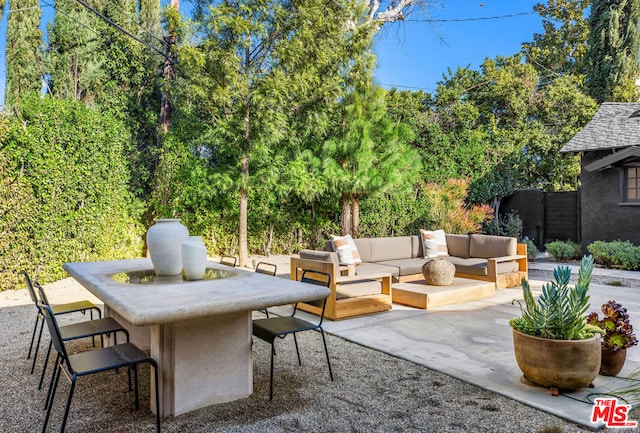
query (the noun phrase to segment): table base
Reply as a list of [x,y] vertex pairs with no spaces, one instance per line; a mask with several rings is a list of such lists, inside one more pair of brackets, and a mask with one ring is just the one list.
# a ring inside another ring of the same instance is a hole
[[[232,313],[165,324],[138,327],[130,323],[105,306],[105,313],[112,316],[130,331],[132,341],[143,348],[150,348],[150,354],[158,362],[161,411],[161,416],[175,416],[204,407],[248,397],[253,392],[252,357],[251,337],[252,333],[251,312]],[[151,379],[151,410],[155,413],[155,383]]]

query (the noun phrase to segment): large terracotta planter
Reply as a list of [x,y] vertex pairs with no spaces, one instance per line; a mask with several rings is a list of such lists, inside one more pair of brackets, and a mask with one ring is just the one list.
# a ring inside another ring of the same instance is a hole
[[602,348],[602,356],[600,370],[600,375],[612,376],[616,376],[622,369],[624,365],[626,358],[626,349],[620,349],[614,352],[610,350]]
[[601,343],[599,335],[583,340],[558,340],[548,339],[527,335],[512,328],[513,334],[514,351],[517,363],[527,379],[542,386],[563,389],[577,389],[590,385],[597,376],[600,368],[601,358]]

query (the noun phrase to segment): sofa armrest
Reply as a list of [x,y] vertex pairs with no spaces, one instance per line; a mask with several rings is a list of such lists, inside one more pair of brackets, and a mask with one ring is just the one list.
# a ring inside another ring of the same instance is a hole
[[514,255],[501,257],[497,257],[488,259],[489,260],[493,260],[497,262],[498,263],[525,259],[527,258],[526,255],[521,255],[517,254],[519,255]]
[[339,266],[340,275],[343,276],[355,276],[356,274],[355,264],[344,264],[340,263]]
[[488,275],[495,281],[497,277],[497,264],[502,262],[517,261],[518,263],[518,271],[526,273],[528,272],[527,249],[527,244],[517,244],[517,254],[513,255],[493,258],[488,258]]

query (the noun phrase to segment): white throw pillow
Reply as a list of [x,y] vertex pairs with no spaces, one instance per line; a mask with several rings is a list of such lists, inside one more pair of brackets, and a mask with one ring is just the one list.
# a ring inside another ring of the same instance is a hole
[[334,250],[336,251],[338,256],[339,262],[343,264],[354,265],[358,265],[362,263],[357,247],[351,235],[344,236],[334,236],[332,241],[333,241]]
[[440,229],[440,230],[431,231],[427,230],[420,230],[420,236],[422,241],[424,256],[425,258],[448,257],[448,252],[446,240],[446,236],[444,230]]

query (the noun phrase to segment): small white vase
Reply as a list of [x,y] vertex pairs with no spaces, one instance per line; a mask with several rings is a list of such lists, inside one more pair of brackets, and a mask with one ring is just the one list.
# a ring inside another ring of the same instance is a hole
[[180,223],[180,219],[156,219],[155,224],[148,229],[146,237],[148,251],[155,270],[156,274],[164,276],[179,275],[182,269],[182,258],[181,247],[182,241],[189,237],[188,230],[185,226]]
[[181,243],[182,255],[182,265],[185,276],[187,280],[198,280],[202,279],[206,270],[207,260],[207,251],[200,236],[190,236]]

